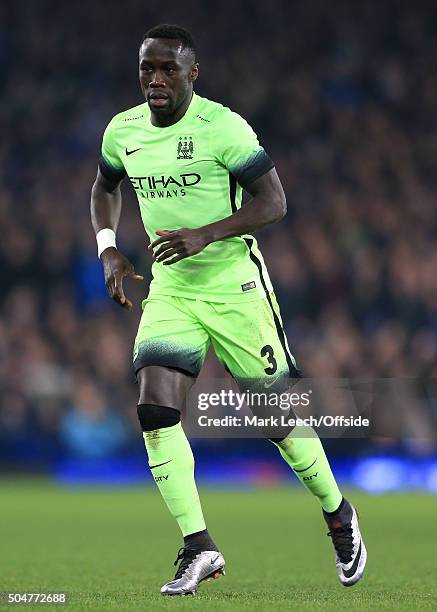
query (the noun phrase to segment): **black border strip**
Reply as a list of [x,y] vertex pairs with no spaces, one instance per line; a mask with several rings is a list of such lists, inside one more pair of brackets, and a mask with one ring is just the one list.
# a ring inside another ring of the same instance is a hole
[[232,213],[235,213],[237,211],[236,200],[237,181],[235,177],[229,171],[229,180],[230,200]]
[[271,299],[271,297],[264,279],[262,271],[262,266],[260,261],[252,251],[253,240],[243,237],[249,249],[249,255],[252,261],[254,262],[258,269],[261,282],[266,295],[266,297],[273,315],[274,321],[280,342],[285,354],[286,359],[289,370],[289,374],[291,378],[301,378],[302,376],[301,372],[295,367],[292,359],[287,347],[285,336],[285,334],[278,316],[275,311]]

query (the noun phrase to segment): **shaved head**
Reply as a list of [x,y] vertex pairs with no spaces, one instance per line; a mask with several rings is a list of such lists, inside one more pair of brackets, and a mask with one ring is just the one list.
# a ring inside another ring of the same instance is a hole
[[180,26],[173,24],[161,24],[148,30],[143,37],[142,46],[147,39],[162,39],[178,41],[180,44],[180,53],[186,55],[192,64],[196,62],[196,51],[193,38],[190,32]]

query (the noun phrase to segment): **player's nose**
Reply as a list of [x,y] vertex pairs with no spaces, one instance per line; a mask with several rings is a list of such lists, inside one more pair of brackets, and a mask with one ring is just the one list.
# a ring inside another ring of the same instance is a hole
[[162,75],[159,71],[156,71],[152,76],[152,78],[150,82],[149,81],[149,86],[153,88],[160,87],[165,87],[166,84],[164,79]]

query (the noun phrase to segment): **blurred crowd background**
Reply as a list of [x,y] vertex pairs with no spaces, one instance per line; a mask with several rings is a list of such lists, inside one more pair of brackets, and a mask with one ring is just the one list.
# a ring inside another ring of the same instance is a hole
[[[432,452],[437,438],[437,403],[431,380],[437,377],[437,4],[431,1],[346,3],[339,0],[302,2],[284,0],[199,3],[195,0],[164,5],[158,1],[62,3],[51,0],[28,0],[24,5],[8,0],[0,4],[0,127],[0,258],[1,264],[0,327],[0,465],[7,468],[51,466],[63,456],[96,460],[143,452],[136,416],[137,390],[131,368],[131,350],[147,285],[126,281],[125,290],[136,306],[129,314],[108,300],[89,216],[89,195],[96,171],[103,129],[115,113],[142,102],[137,79],[137,53],[144,31],[160,22],[175,22],[189,28],[197,41],[200,72],[195,91],[231,107],[250,121],[276,165],[287,195],[289,212],[284,222],[259,234],[258,238],[274,284],[292,350],[307,377],[414,377],[418,400],[392,416],[401,422],[392,441],[377,433],[358,447],[367,454],[379,448],[405,449],[415,437],[414,452]],[[135,197],[126,184],[118,245],[148,280],[151,263]],[[222,375],[212,356],[206,364],[204,376]]]

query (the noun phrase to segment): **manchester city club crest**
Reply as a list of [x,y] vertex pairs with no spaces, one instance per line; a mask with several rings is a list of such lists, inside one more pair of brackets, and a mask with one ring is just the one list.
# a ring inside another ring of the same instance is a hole
[[193,159],[194,145],[192,136],[181,136],[178,138],[177,151],[177,159]]

